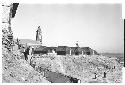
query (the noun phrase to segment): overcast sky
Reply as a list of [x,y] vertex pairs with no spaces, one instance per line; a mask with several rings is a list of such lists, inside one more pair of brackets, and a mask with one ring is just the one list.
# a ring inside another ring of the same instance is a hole
[[39,25],[41,27],[43,38],[43,45],[50,46],[66,45],[67,46],[75,46],[76,41],[80,41],[79,42],[80,47],[86,47],[88,46],[98,51],[99,52],[108,52],[121,53],[123,52],[124,42],[124,35],[123,37],[124,31],[122,17],[122,8],[120,4],[19,4],[16,15],[15,16],[12,21],[12,28],[14,35],[15,38],[26,39],[30,39],[35,40],[36,36],[36,31]]

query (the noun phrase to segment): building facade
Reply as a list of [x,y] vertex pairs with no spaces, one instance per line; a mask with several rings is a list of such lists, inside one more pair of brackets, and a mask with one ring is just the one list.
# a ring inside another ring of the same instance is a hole
[[65,46],[51,47],[41,46],[39,47],[33,50],[35,51],[32,53],[37,54],[42,54],[40,55],[44,54],[53,53],[53,50],[56,54],[57,52],[57,55],[98,55],[98,53],[94,50],[88,47],[71,47]]
[[20,3],[7,3],[5,4],[6,3],[2,4],[3,11],[2,16],[2,45],[5,45],[8,49],[12,49],[14,44],[13,37],[13,33],[11,27],[11,23],[12,17],[13,19],[16,13],[17,8],[19,4]]

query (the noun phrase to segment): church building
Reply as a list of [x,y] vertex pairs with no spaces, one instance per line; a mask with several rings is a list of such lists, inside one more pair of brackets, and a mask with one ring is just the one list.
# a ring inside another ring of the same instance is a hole
[[40,44],[42,44],[40,46],[36,47],[36,48],[33,53],[36,54],[42,55],[43,54],[54,53],[51,51],[55,51],[54,52],[58,54],[56,55],[68,55],[66,54],[71,55],[82,55],[80,54],[85,55],[93,55],[93,52],[96,56],[97,55],[99,54],[94,50],[88,47],[79,47],[78,42],[76,43],[76,47],[61,46],[55,47],[51,47],[43,46],[42,39],[42,32],[40,26],[38,26],[38,28],[36,32],[36,41]]

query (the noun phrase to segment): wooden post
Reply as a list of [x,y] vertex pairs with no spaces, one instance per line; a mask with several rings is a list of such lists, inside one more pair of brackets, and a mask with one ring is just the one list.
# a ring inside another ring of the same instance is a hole
[[93,51],[93,55],[95,55],[94,50]]
[[70,49],[70,56],[71,54],[71,47]]
[[81,80],[78,80],[78,83],[81,83]]
[[82,54],[83,56],[83,52],[82,50]]

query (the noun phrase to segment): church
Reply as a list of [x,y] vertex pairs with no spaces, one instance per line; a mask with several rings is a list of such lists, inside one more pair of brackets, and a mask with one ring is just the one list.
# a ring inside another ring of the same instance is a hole
[[56,53],[58,55],[99,55],[97,52],[89,47],[79,47],[78,42],[76,43],[76,47],[61,46],[55,47],[51,47],[43,46],[42,43],[43,45],[42,40],[42,32],[40,26],[38,26],[38,28],[36,32],[36,41],[41,44],[40,46],[35,48],[33,54],[40,54],[40,55],[52,53]]

